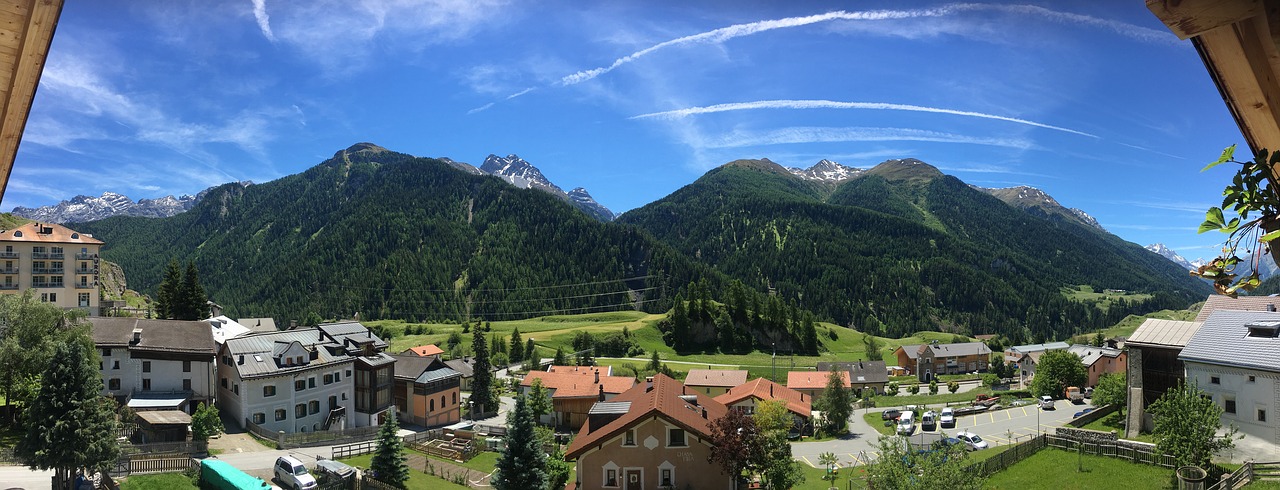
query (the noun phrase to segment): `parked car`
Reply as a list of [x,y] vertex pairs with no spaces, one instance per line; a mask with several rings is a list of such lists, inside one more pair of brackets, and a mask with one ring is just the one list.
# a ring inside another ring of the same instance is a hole
[[935,412],[931,411],[926,411],[921,418],[921,430],[926,431],[935,431],[937,428],[937,416]]
[[909,435],[913,433],[915,429],[914,412],[903,412],[898,419],[897,428],[897,433],[903,435]]
[[1077,412],[1073,415],[1073,419],[1075,418],[1079,418],[1089,413],[1090,413],[1096,409],[1091,407],[1092,408],[1087,408],[1081,411]]
[[988,443],[979,436],[970,432],[962,431],[955,435],[955,438],[964,444],[970,451],[985,449],[988,447]]
[[356,469],[344,463],[338,461],[327,459],[322,459],[317,461],[314,468],[318,482],[334,483],[339,482],[352,483],[356,475]]
[[932,449],[937,450],[942,450],[952,446],[958,445],[964,443],[962,441],[954,437],[948,437],[935,441],[932,445]]
[[939,424],[944,428],[954,427],[955,423],[954,410],[950,407],[946,407],[941,410],[939,418]]
[[898,409],[887,409],[882,412],[882,420],[897,420],[901,413]]
[[1039,408],[1046,410],[1051,410],[1055,409],[1054,401],[1051,396],[1047,395],[1042,395],[1039,399]]
[[282,456],[277,459],[274,468],[275,479],[279,481],[283,487],[295,490],[312,489],[318,486],[314,477],[308,473],[302,462],[297,459],[290,456]]
[[1067,387],[1065,391],[1065,398],[1075,404],[1084,404],[1084,393],[1077,387],[1071,386],[1073,387]]

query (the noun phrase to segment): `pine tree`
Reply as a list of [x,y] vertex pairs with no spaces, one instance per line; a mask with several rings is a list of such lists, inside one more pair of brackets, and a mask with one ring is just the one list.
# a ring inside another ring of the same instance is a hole
[[518,363],[524,361],[524,344],[518,328],[514,328],[510,338],[509,353],[509,361],[512,363]]
[[539,368],[541,361],[540,355],[539,355],[533,338],[528,338],[526,342],[523,352],[525,360],[525,371],[531,371],[536,370]]
[[690,348],[688,340],[690,325],[690,320],[682,294],[677,294],[671,316],[672,324],[672,347],[678,352],[685,352]]
[[117,425],[113,401],[100,395],[103,389],[101,376],[94,362],[98,357],[86,347],[88,338],[80,338],[59,344],[42,378],[39,393],[25,414],[26,435],[17,445],[15,452],[27,461],[32,469],[55,470],[55,481],[62,483],[56,488],[70,488],[71,480],[78,469],[105,471],[118,458],[120,451],[115,434]]
[[507,448],[496,464],[496,469],[491,477],[492,486],[498,490],[515,490],[544,489],[547,483],[547,457],[535,432],[533,415],[524,396],[517,396],[515,411],[508,415]]
[[562,366],[567,365],[567,359],[562,347],[557,347],[557,349],[552,362],[553,365]]
[[409,478],[409,470],[404,453],[403,442],[397,433],[399,429],[396,417],[395,410],[388,410],[388,417],[386,422],[379,428],[377,444],[370,466],[376,480],[393,485],[399,488],[404,488],[404,484]]
[[475,328],[473,332],[473,346],[474,353],[473,376],[471,401],[474,405],[473,409],[481,413],[494,410],[498,407],[494,402],[492,382],[492,375],[488,348],[482,328]]
[[169,319],[174,318],[174,312],[182,282],[181,273],[177,260],[172,257],[167,266],[162,280],[158,288],[157,297],[155,304],[155,308],[156,318],[163,319]]
[[198,271],[193,261],[189,261],[181,283],[175,295],[176,299],[171,310],[172,318],[182,320],[200,320],[208,317],[208,299],[203,288],[199,282]]

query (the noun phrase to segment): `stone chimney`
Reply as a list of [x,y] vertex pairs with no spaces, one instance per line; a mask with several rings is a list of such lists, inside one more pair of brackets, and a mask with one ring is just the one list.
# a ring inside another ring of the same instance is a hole
[[130,343],[132,344],[136,344],[140,343],[142,332],[142,328],[134,328],[132,331],[132,337]]
[[600,402],[604,402],[605,400],[605,394],[603,385],[599,385],[598,388],[598,401]]

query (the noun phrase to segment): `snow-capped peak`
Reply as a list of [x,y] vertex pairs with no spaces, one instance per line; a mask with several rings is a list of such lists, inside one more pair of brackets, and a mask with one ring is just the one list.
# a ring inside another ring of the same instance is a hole
[[533,165],[514,154],[503,157],[491,154],[484,161],[480,168],[483,172],[499,177],[520,188],[539,188],[549,191],[554,188],[555,193],[564,193],[564,191],[550,181]]
[[861,174],[864,170],[845,166],[830,160],[824,159],[807,169],[802,169],[797,167],[793,167],[786,169],[791,173],[802,179],[807,180],[839,183],[856,177]]
[[[1161,243],[1157,243],[1144,247],[1148,250],[1164,257],[1184,268],[1188,270],[1197,269],[1201,264],[1191,262],[1181,256],[1171,249]],[[1198,259],[1197,262],[1204,262]]]

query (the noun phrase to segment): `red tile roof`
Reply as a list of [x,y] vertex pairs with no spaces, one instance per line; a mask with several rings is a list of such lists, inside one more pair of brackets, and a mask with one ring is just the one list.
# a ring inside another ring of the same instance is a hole
[[443,354],[444,352],[441,348],[432,344],[420,346],[409,348],[409,351],[418,356],[423,357]]
[[542,385],[546,388],[554,390],[552,398],[565,398],[598,396],[601,386],[606,394],[619,394],[625,392],[636,384],[635,379],[630,377],[610,376],[601,376],[597,379],[594,372],[573,373],[533,371],[528,373],[520,384],[525,387],[532,386],[534,379],[541,379]]
[[787,408],[791,411],[803,417],[810,418],[812,399],[797,391],[775,383],[765,378],[759,378],[735,387],[725,393],[714,398],[728,407],[749,397],[753,397],[759,400],[778,400],[786,402]]
[[[710,424],[726,414],[728,409],[721,403],[667,376],[659,374],[654,376],[652,382],[641,383],[612,399],[611,402],[630,402],[630,408],[627,413],[599,427],[592,427],[589,418],[565,452],[566,459],[575,459],[605,440],[643,421],[651,415],[659,416],[703,440],[710,436]],[[681,399],[682,395],[693,396],[697,401],[696,405]]]
[[603,376],[612,376],[611,366],[564,366],[552,365],[548,367],[547,372],[558,373],[568,373],[575,374],[594,375],[597,371]]
[[[787,387],[794,389],[822,389],[826,387],[828,379],[830,375],[830,371],[793,371],[788,373],[788,378]],[[837,371],[843,380],[844,387],[849,388],[851,385],[847,371]]]
[[747,381],[748,372],[745,370],[690,369],[685,379],[684,384],[688,386],[711,387],[722,387],[729,388],[743,384]]
[[[58,224],[47,223],[29,222],[10,229],[0,230],[0,241],[20,242],[37,242],[71,244],[100,245],[104,243],[88,234],[82,234]],[[50,233],[41,233],[46,230]]]

